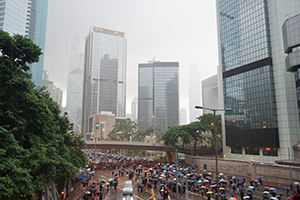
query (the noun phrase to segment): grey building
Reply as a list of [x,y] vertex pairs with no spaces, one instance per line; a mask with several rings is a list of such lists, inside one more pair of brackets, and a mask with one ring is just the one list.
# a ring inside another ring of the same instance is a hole
[[125,117],[126,93],[126,41],[125,34],[122,32],[95,27],[91,27],[90,31],[85,42],[85,53],[84,76],[83,86],[82,121],[82,128],[83,134],[88,134],[93,132],[92,127],[94,127],[92,118],[94,115],[98,115],[103,111],[107,111],[111,112],[117,117]]
[[78,134],[81,127],[82,119],[81,121],[82,113],[82,104],[83,82],[83,74],[84,58],[84,54],[80,53],[79,51],[79,47],[80,35],[76,34],[71,37],[70,42],[70,62],[68,75],[67,96],[67,101],[66,108],[69,114],[68,114],[70,122],[74,124],[73,129],[75,134]]
[[[293,104],[297,104],[298,110],[299,120],[300,118],[300,14],[294,15],[296,16],[291,17],[285,21],[282,27],[283,38],[284,44],[284,51],[287,55],[285,59],[286,63],[286,70],[289,72],[293,73],[295,78],[295,87],[297,95],[296,97],[296,101],[292,102],[292,101],[288,103]],[[295,141],[295,144],[293,148],[294,150],[295,158],[300,158],[299,144],[300,142],[297,143],[297,145]]]
[[187,110],[185,108],[181,108],[183,109],[180,109],[180,125],[183,125],[188,124],[187,121]]
[[[216,75],[214,75],[202,81],[202,106],[208,108],[212,108],[216,109],[220,108],[219,101],[219,85],[218,76]],[[213,112],[208,110],[203,110],[203,112],[204,114],[211,113]],[[217,114],[219,114],[218,112]]]
[[200,92],[201,87],[200,84],[200,77],[199,68],[197,64],[192,64],[189,69],[189,121],[192,122],[196,121],[196,118],[200,116],[201,114],[201,110],[195,109],[195,106],[200,105],[202,105],[200,101],[201,101]]
[[137,123],[138,123],[138,97],[136,97],[132,100],[131,105],[131,112],[132,120]]
[[155,61],[153,62],[139,64],[138,74],[139,78],[138,85],[138,120],[139,130],[145,130],[152,126],[159,127],[162,131],[166,131],[170,126],[175,126],[179,125],[179,62],[163,62]]
[[247,161],[251,160],[256,162],[267,163],[273,163],[279,159],[288,159],[288,151],[299,138],[299,127],[298,110],[296,104],[287,103],[296,98],[296,91],[291,89],[295,84],[293,75],[286,72],[283,68],[285,64],[285,56],[282,50],[283,48],[281,27],[287,16],[291,16],[300,12],[300,1],[288,0],[249,0],[245,1],[217,0],[218,27],[219,47],[219,64],[218,71],[220,74],[220,83],[223,96],[221,96],[221,107],[225,108],[232,107],[232,112],[228,111],[224,113],[223,122],[223,153],[229,159]]

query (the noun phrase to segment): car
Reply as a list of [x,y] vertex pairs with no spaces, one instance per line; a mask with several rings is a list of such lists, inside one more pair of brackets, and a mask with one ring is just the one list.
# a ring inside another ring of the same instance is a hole
[[133,193],[133,184],[131,180],[126,180],[128,181],[125,181],[123,192],[124,195],[132,195]]

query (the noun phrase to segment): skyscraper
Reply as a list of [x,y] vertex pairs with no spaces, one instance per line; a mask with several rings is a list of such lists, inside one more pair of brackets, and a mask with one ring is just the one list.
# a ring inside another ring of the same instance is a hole
[[26,27],[26,35],[37,45],[42,49],[42,53],[43,53],[39,58],[39,62],[29,65],[30,69],[29,73],[31,73],[32,77],[32,81],[33,81],[36,87],[41,87],[42,83],[42,78],[44,62],[45,45],[46,33],[47,18],[48,8],[48,0],[28,0],[28,9]]
[[46,33],[47,15],[48,7],[48,0],[0,0],[0,30],[7,31],[10,35],[17,34],[24,35],[28,36],[31,40],[41,48],[43,53],[39,58],[39,63],[34,63],[29,65],[30,68],[29,73],[32,74],[32,80],[37,87],[42,87],[42,81],[43,69],[44,57],[45,41]]
[[83,81],[83,74],[84,58],[84,54],[80,53],[79,50],[79,41],[80,34],[76,34],[71,37],[70,42],[70,63],[68,76],[67,97],[67,102],[66,109],[67,109],[69,114],[68,114],[70,122],[74,124],[73,129],[75,134],[78,134],[81,126],[82,120],[81,121],[82,113],[82,103]]
[[131,114],[134,122],[138,123],[138,97],[136,97],[132,100],[131,107]]
[[200,116],[201,115],[201,111],[195,108],[196,105],[201,105],[200,90],[200,79],[199,68],[197,64],[192,64],[189,69],[189,119],[190,117],[189,121],[192,122],[196,121],[196,118]]
[[91,27],[89,34],[86,38],[85,47],[84,81],[83,84],[83,99],[82,128],[83,134],[91,133],[94,126],[92,117],[95,115],[99,115],[101,111],[110,111],[117,117],[125,117],[126,83],[126,41],[125,34],[122,32],[95,27]]
[[25,35],[27,15],[28,4],[28,0],[0,0],[0,30],[6,31],[7,32],[11,35],[16,34]]
[[225,112],[225,127],[222,127],[223,133],[223,152],[229,159],[270,163],[272,163],[279,158],[284,159],[288,159],[288,151],[299,139],[299,128],[297,110],[296,104],[289,104],[290,99],[295,99],[295,91],[290,88],[294,88],[294,76],[285,71],[285,56],[282,50],[283,48],[281,28],[286,16],[298,14],[300,10],[300,1],[288,0],[249,0],[245,1],[217,0],[217,10],[218,15],[220,64],[218,70],[221,74],[222,100],[222,107],[226,108],[231,107],[232,111]]
[[187,110],[185,108],[181,108],[183,109],[180,109],[180,125],[186,125],[187,123]]
[[[218,76],[216,75],[214,75],[202,81],[202,106],[208,108],[213,108],[217,109],[220,108],[219,103],[219,85]],[[209,113],[213,113],[212,111],[208,110],[203,110],[204,115],[205,114]]]
[[155,61],[143,64],[139,64],[139,70],[138,74],[139,78],[138,85],[138,120],[139,130],[145,130],[153,126],[158,127],[163,131],[165,131],[171,126],[175,126],[179,125],[179,62],[163,62]]

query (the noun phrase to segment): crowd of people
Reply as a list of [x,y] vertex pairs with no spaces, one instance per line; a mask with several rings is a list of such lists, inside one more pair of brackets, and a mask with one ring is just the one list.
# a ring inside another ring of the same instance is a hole
[[181,196],[187,193],[193,194],[200,197],[205,197],[209,200],[216,197],[218,194],[219,199],[225,200],[228,199],[233,200],[242,199],[240,200],[247,199],[252,200],[252,198],[266,200],[282,200],[282,198],[300,200],[300,195],[299,184],[294,185],[299,189],[291,194],[290,188],[286,187],[282,188],[279,190],[273,187],[264,186],[262,178],[252,179],[248,177],[238,177],[233,174],[226,174],[220,173],[217,175],[205,170],[199,171],[195,165],[191,165],[183,162],[178,162],[176,171],[176,164],[172,163],[161,162],[144,158],[135,158],[110,154],[100,153],[98,157],[92,156],[87,168],[92,170],[87,173],[93,176],[95,170],[111,170],[111,178],[104,182],[97,183],[99,186],[98,194],[93,185],[90,187],[88,197],[99,195],[99,199],[102,199],[103,190],[105,187],[107,193],[111,190],[116,190],[118,185],[118,179],[121,177],[125,177],[133,181],[134,185],[137,189],[138,195],[149,194],[152,189],[160,193],[160,199],[170,199],[170,196],[180,195]]

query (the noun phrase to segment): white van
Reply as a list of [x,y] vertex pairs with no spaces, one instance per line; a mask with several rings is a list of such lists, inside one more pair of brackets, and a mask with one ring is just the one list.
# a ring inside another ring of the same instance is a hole
[[125,181],[123,192],[124,195],[132,195],[133,193],[133,185],[131,180],[126,180],[128,181]]

